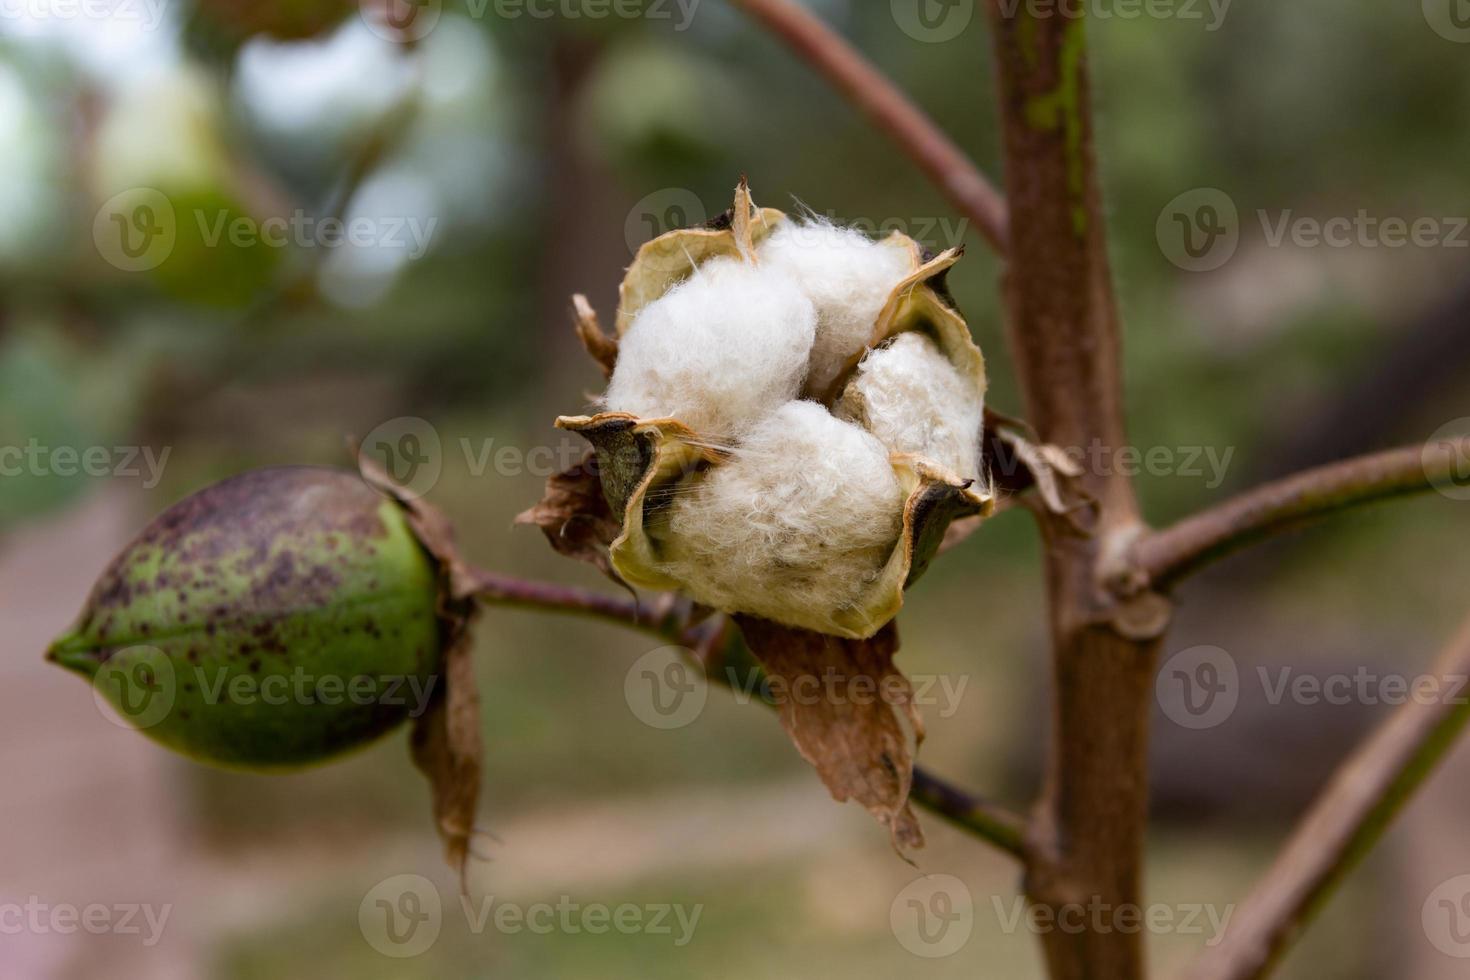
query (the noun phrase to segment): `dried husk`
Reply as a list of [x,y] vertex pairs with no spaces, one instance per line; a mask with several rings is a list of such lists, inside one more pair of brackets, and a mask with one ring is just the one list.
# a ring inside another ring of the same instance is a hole
[[788,217],[774,208],[754,208],[748,187],[743,180],[737,188],[732,209],[703,226],[669,231],[643,244],[635,255],[619,288],[619,303],[615,324],[617,337],[624,335],[640,311],[690,276],[698,266],[711,259],[723,256],[751,256],[753,249]]
[[[676,419],[639,419],[624,412],[560,417],[556,425],[584,436],[596,452],[599,476],[607,504],[621,519],[621,531],[608,547],[612,573],[627,584],[654,590],[682,590],[685,584],[666,573],[667,506],[674,492],[686,490],[710,467],[721,465],[728,457]],[[792,615],[784,625],[851,639],[869,638],[900,611],[904,590],[927,568],[952,520],[992,513],[996,496],[988,485],[978,485],[927,459],[897,453],[889,459],[905,495],[901,532],[892,553],[855,607],[836,609],[812,608]],[[621,285],[617,325],[621,336],[638,312],[689,276],[699,264],[717,256],[743,256],[757,262],[756,247],[787,215],[772,208],[756,209],[742,181],[731,212],[706,227],[672,231],[642,246]],[[912,239],[895,231],[880,244],[908,252],[914,271],[895,288],[875,322],[869,347],[876,347],[905,331],[923,331],[983,396],[986,383],[983,356],[971,338],[965,321],[941,294],[943,276],[963,253],[953,248],[925,261],[923,249]],[[839,397],[862,357],[858,354],[828,391],[807,393],[829,405]],[[590,331],[596,317],[583,301],[577,305],[579,332],[586,341],[601,335]],[[592,342],[588,347],[604,365],[608,347]],[[547,502],[563,488],[549,486]],[[568,523],[576,516],[562,513],[558,519]]]
[[[971,525],[994,512],[996,496],[988,475],[978,484],[917,455],[893,454],[889,461],[905,495],[900,532],[891,552],[853,607],[805,608],[779,623],[729,610],[768,676],[789,683],[801,677],[865,680],[896,692],[897,701],[856,705],[820,698],[811,703],[778,702],[783,726],[837,800],[856,799],[887,829],[894,847],[902,855],[924,843],[909,800],[915,754],[924,731],[907,682],[893,663],[898,637],[892,621],[902,605],[904,590],[924,572],[955,522]],[[557,426],[582,435],[593,448],[595,465],[552,477],[545,500],[522,515],[523,522],[540,525],[558,550],[598,565],[621,583],[659,591],[688,592],[686,585],[668,573],[669,512],[675,493],[688,491],[731,456],[675,418],[643,419],[620,411],[558,418]],[[605,334],[583,296],[573,298],[577,332],[588,352],[608,377],[616,366],[618,342],[640,310],[689,277],[702,262],[728,255],[758,262],[757,244],[789,217],[777,210],[755,208],[743,178],[730,211],[705,227],[670,232],[642,246],[622,282],[614,335]],[[913,239],[895,232],[879,244],[908,254],[912,272],[894,288],[874,323],[868,347],[877,347],[906,331],[923,331],[983,398],[986,383],[983,357],[949,298],[943,277],[963,253],[954,249],[929,258]],[[803,396],[833,406],[856,371],[862,354],[853,357],[827,391],[804,390]]]

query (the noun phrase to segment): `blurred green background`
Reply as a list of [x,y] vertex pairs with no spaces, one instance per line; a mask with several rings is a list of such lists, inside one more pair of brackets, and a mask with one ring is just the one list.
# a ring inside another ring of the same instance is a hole
[[[114,548],[171,502],[231,472],[277,462],[346,462],[345,438],[423,418],[440,442],[430,499],[452,514],[469,556],[492,569],[604,588],[593,572],[552,555],[539,534],[510,522],[541,493],[534,448],[575,449],[551,418],[583,411],[600,378],[570,333],[569,294],[584,291],[609,322],[622,269],[650,234],[719,214],[743,172],[759,201],[970,250],[948,281],[991,365],[991,405],[1020,414],[995,297],[999,262],[908,162],[804,66],[722,2],[428,4],[417,11],[411,45],[387,29],[371,4],[131,1],[90,17],[43,4],[5,6],[0,36],[0,447],[105,447],[107,466],[69,476],[57,458],[0,475],[0,609],[3,613],[9,879],[0,894],[84,904],[110,861],[109,901],[168,901],[174,917],[156,946],[92,937],[0,936],[0,971],[13,976],[696,977],[1040,977],[1035,938],[1006,926],[1018,883],[1011,865],[931,817],[919,872],[901,862],[859,808],[832,804],[768,713],[714,689],[696,722],[673,732],[647,727],[624,699],[624,675],[656,643],[606,626],[491,609],[477,636],[487,756],[484,823],[496,835],[475,884],[508,902],[703,906],[692,942],[648,934],[474,930],[459,910],[400,734],[338,765],[287,778],[228,774],[197,767],[99,721],[80,685],[38,661]],[[1090,24],[1099,144],[1125,332],[1129,423],[1138,448],[1165,447],[1176,464],[1139,478],[1148,517],[1160,523],[1258,479],[1356,451],[1420,440],[1470,412],[1470,237],[1454,221],[1470,212],[1470,45],[1419,5],[1346,0],[1235,1],[1218,20],[1206,5],[1173,4],[1174,16],[1098,17]],[[1227,650],[1245,681],[1235,714],[1206,732],[1159,717],[1149,900],[1174,908],[1237,902],[1333,762],[1386,706],[1270,703],[1256,669],[1415,676],[1465,608],[1470,507],[1439,494],[1350,517],[1222,567],[1186,591],[1166,655],[1206,643]],[[965,683],[955,711],[927,710],[926,766],[1021,808],[1034,793],[1045,734],[1045,650],[1035,531],[1022,511],[1002,515],[927,575],[902,614],[904,670]],[[1462,977],[1420,918],[1431,889],[1470,868],[1463,753],[1453,759],[1286,964],[1283,977]],[[998,177],[989,38],[979,12],[943,41],[914,35],[902,1],[808,0]],[[374,883],[403,872],[428,875],[446,900],[443,934],[422,956],[394,960],[364,941],[358,906]],[[889,922],[896,896],[920,871],[958,876],[974,900],[974,932],[953,956],[917,958]],[[1183,270],[1165,232],[1171,202],[1204,187],[1222,191],[1238,212],[1239,247],[1210,271]],[[1358,215],[1434,220],[1445,240],[1396,248],[1362,235],[1342,247],[1270,241],[1276,221]],[[1173,929],[1148,940],[1165,975],[1210,937]],[[329,247],[313,236],[332,215],[366,230],[363,240]],[[271,217],[299,222],[283,244],[252,236]],[[1215,475],[1196,446],[1229,463]]]

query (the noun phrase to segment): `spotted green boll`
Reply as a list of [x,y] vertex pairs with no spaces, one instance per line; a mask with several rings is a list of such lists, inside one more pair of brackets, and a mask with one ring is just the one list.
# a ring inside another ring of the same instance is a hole
[[279,770],[321,761],[365,744],[425,710],[439,680],[440,632],[436,567],[410,528],[401,508],[349,471],[314,467],[282,467],[249,472],[204,489],[161,514],[104,572],[74,628],[51,646],[49,658],[86,677],[119,714],[160,743],[201,761],[233,768]]

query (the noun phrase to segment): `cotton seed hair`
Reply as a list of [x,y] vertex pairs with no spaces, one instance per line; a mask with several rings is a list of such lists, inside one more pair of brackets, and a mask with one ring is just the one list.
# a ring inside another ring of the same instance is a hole
[[749,613],[786,623],[811,604],[835,610],[854,607],[891,551],[899,535],[903,495],[883,444],[859,427],[833,417],[823,406],[807,400],[787,403],[752,429],[729,461],[674,499],[669,520],[668,574],[684,582],[691,595],[718,610]]
[[836,408],[836,416],[862,424],[892,452],[913,454],[929,459],[968,481],[980,478],[980,447],[983,418],[983,398],[928,337],[912,331],[896,337],[888,345],[867,354],[860,364],[856,375],[846,387]]
[[816,314],[812,303],[794,280],[784,273],[728,256],[704,263],[687,280],[642,310],[622,339],[617,366],[604,399],[607,409],[646,418],[674,417],[710,442],[727,446],[763,417],[799,394],[815,335]]
[[806,390],[820,397],[836,381],[848,362],[862,352],[871,341],[877,317],[896,286],[913,271],[913,259],[905,249],[870,239],[859,231],[816,219],[805,222],[786,222],[759,249],[761,265],[790,274],[817,309],[817,332],[810,359]]

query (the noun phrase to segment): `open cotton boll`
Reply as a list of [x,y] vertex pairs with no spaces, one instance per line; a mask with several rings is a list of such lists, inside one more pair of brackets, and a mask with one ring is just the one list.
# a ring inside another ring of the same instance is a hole
[[697,600],[722,611],[747,613],[799,627],[824,620],[830,611],[855,607],[883,568],[899,537],[904,496],[882,444],[859,427],[834,418],[825,408],[811,401],[789,402],[755,426],[729,461],[712,468],[703,479],[676,495],[669,511],[666,570]]
[[604,401],[606,409],[645,418],[674,417],[710,441],[726,444],[738,438],[753,422],[799,394],[815,332],[814,305],[788,276],[732,257],[714,259],[701,265],[690,278],[642,310],[622,338],[618,358]]
[[818,219],[805,222],[785,222],[761,246],[757,254],[762,265],[785,272],[797,281],[816,306],[818,321],[816,340],[812,350],[807,390],[820,396],[835,380],[847,362],[867,346],[878,316],[894,288],[913,271],[913,260],[909,250],[875,242],[861,232]]
[[962,478],[978,479],[980,474],[980,446],[983,423],[983,397],[973,382],[962,374],[927,335],[907,331],[865,357],[835,408],[836,416],[862,424],[892,452],[916,454],[949,469]]

